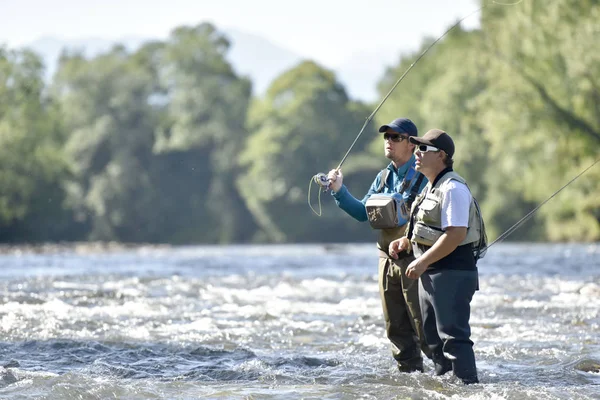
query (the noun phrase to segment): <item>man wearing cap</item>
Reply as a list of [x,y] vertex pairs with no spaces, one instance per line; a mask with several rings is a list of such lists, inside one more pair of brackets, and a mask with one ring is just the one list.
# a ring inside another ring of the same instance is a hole
[[419,297],[423,320],[423,327],[426,341],[432,353],[436,376],[451,371],[466,384],[478,382],[473,346],[470,336],[470,302],[478,286],[478,277],[473,246],[481,237],[480,213],[464,179],[453,171],[454,142],[446,132],[433,128],[420,138],[411,137],[410,141],[416,145],[416,169],[427,177],[429,182],[423,192],[415,201],[412,207],[407,235],[390,243],[388,252],[394,259],[400,251],[412,251],[416,258],[406,269],[406,277],[419,280]]
[[331,170],[328,175],[332,194],[338,206],[357,221],[369,221],[374,228],[373,212],[368,213],[369,203],[375,197],[399,199],[399,204],[409,207],[405,216],[399,215],[393,222],[380,229],[379,238],[377,244],[380,252],[378,275],[380,294],[386,326],[386,333],[392,345],[392,353],[401,372],[423,371],[423,360],[420,349],[429,355],[429,348],[425,345],[419,308],[418,285],[415,281],[406,277],[405,272],[407,267],[414,259],[413,255],[405,252],[396,260],[391,259],[387,252],[391,241],[404,235],[411,203],[426,184],[424,177],[415,170],[414,144],[410,143],[408,139],[418,136],[417,126],[408,118],[399,118],[379,128],[384,142],[384,154],[392,162],[378,174],[362,201],[353,197],[343,183],[343,175],[341,170]]

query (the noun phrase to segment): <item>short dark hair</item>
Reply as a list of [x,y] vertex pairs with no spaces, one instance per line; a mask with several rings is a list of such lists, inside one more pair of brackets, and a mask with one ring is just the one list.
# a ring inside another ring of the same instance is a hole
[[445,155],[444,159],[444,163],[447,168],[452,168],[453,166],[454,161],[450,155],[448,155],[444,150],[443,152]]

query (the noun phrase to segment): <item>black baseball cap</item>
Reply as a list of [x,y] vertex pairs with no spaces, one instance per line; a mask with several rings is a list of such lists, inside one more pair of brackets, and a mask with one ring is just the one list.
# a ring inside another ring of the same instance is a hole
[[437,148],[444,151],[451,159],[453,155],[455,150],[454,143],[452,139],[445,131],[438,129],[430,129],[424,136],[420,137],[413,137],[409,138],[410,142],[417,145],[422,144],[429,145]]
[[391,129],[396,132],[400,134],[406,134],[410,136],[418,136],[418,131],[416,126],[410,119],[406,118],[398,118],[386,125],[382,125],[379,129],[380,133],[384,132],[388,129]]

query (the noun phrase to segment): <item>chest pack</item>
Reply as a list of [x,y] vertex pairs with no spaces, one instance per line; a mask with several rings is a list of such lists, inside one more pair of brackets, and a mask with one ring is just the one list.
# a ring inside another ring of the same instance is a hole
[[[381,177],[379,186],[376,193],[370,196],[365,205],[367,214],[368,220],[372,228],[377,229],[388,229],[398,227],[400,222],[405,223],[409,218],[411,206],[417,196],[424,177],[421,173],[416,172],[413,167],[410,167],[405,176],[397,192],[394,190],[390,193],[382,193],[387,184],[390,172],[387,168],[381,171]],[[407,197],[404,196],[411,187]]]

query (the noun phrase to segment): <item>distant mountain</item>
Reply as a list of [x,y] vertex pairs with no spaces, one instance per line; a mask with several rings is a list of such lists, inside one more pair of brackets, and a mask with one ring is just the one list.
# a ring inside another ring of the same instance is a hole
[[[231,40],[231,48],[227,57],[237,73],[248,77],[253,81],[254,94],[262,95],[277,76],[301,62],[304,57],[289,50],[281,47],[262,37],[233,29],[223,29],[222,32]],[[65,39],[49,36],[38,39],[26,46],[40,55],[44,60],[47,68],[46,76],[49,81],[55,73],[59,56],[64,49],[79,50],[87,57],[92,57],[107,52],[115,45],[122,45],[130,51],[134,51],[146,42],[153,39],[134,37],[111,40],[99,38]],[[337,77],[345,86],[348,93],[352,98],[365,101],[375,101],[376,94],[375,85],[382,75],[385,68],[375,55],[357,53],[338,67],[333,69]]]
[[380,101],[379,95],[377,91],[377,83],[382,78],[388,67],[399,60],[400,54],[394,59],[390,60],[390,55],[389,50],[374,50],[358,52],[353,54],[335,69],[338,80],[344,84],[348,93],[351,98],[371,102]]
[[259,36],[231,29],[225,29],[224,34],[231,40],[231,47],[228,55],[228,59],[238,73],[249,76],[253,83],[256,94],[263,94],[275,78],[288,69],[292,68],[303,60],[303,57],[291,51],[278,46],[267,40]]

